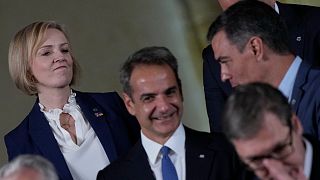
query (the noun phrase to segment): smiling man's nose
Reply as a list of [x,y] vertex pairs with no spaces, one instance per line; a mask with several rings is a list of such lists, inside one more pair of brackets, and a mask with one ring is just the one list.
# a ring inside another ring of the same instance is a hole
[[168,110],[170,106],[169,100],[168,97],[163,96],[159,97],[159,98],[157,102],[157,106],[160,111],[164,112]]

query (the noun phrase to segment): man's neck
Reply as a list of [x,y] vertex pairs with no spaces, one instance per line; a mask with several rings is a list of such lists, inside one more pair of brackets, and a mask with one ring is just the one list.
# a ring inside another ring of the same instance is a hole
[[288,70],[293,62],[295,58],[295,56],[294,55],[290,53],[291,54],[281,55],[272,55],[268,57],[269,61],[269,65],[268,69],[269,69],[266,79],[266,83],[268,83],[275,87],[278,87]]

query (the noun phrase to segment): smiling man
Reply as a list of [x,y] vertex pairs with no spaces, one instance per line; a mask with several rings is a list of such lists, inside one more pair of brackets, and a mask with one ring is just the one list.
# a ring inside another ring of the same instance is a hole
[[320,71],[317,69],[312,69],[309,64],[302,60],[299,56],[295,56],[290,50],[288,36],[285,24],[278,14],[272,8],[266,4],[258,1],[240,1],[229,8],[216,19],[209,28],[208,37],[211,43],[215,56],[216,61],[220,63],[221,67],[221,79],[225,81],[229,81],[233,87],[243,84],[257,81],[267,83],[277,88],[285,95],[292,106],[294,111],[300,119],[306,133],[314,135],[320,139],[320,111],[318,107],[320,106]]
[[292,112],[287,100],[280,91],[268,84],[262,83],[249,83],[249,84],[238,86],[227,100],[222,120],[224,132],[234,145],[238,154],[243,161],[260,179],[287,180],[319,180],[320,176],[320,164],[319,143],[316,138],[307,135],[303,136],[303,129],[298,117]]
[[213,134],[213,137],[208,133],[196,131],[186,127],[181,122],[183,110],[183,99],[180,79],[178,75],[178,67],[176,59],[167,48],[161,47],[146,47],[136,52],[126,61],[121,70],[120,80],[123,87],[124,102],[129,112],[137,118],[141,128],[141,140],[131,150],[128,155],[113,163],[100,172],[97,179],[146,180],[184,180],[195,179],[199,180],[216,179],[224,180],[231,179],[248,179],[245,175],[234,150],[223,135],[218,133]]

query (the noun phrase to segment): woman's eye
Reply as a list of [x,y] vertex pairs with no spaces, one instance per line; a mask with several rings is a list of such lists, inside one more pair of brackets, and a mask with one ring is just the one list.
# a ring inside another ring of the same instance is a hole
[[64,53],[68,53],[69,51],[69,49],[62,49],[61,52]]
[[44,51],[46,52],[42,52],[41,55],[42,56],[46,56],[50,55],[50,52],[48,51]]

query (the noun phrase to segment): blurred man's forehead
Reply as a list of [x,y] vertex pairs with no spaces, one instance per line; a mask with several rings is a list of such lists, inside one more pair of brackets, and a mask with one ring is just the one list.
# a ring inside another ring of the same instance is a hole
[[240,0],[218,0],[219,3],[222,9],[225,10],[229,7],[233,5],[234,4]]
[[[243,0],[218,0],[219,3],[222,9],[225,10],[234,4],[240,1],[245,1]],[[265,3],[273,7],[274,9],[275,0],[259,0],[260,1]],[[257,1],[259,1],[257,0],[255,0]]]

